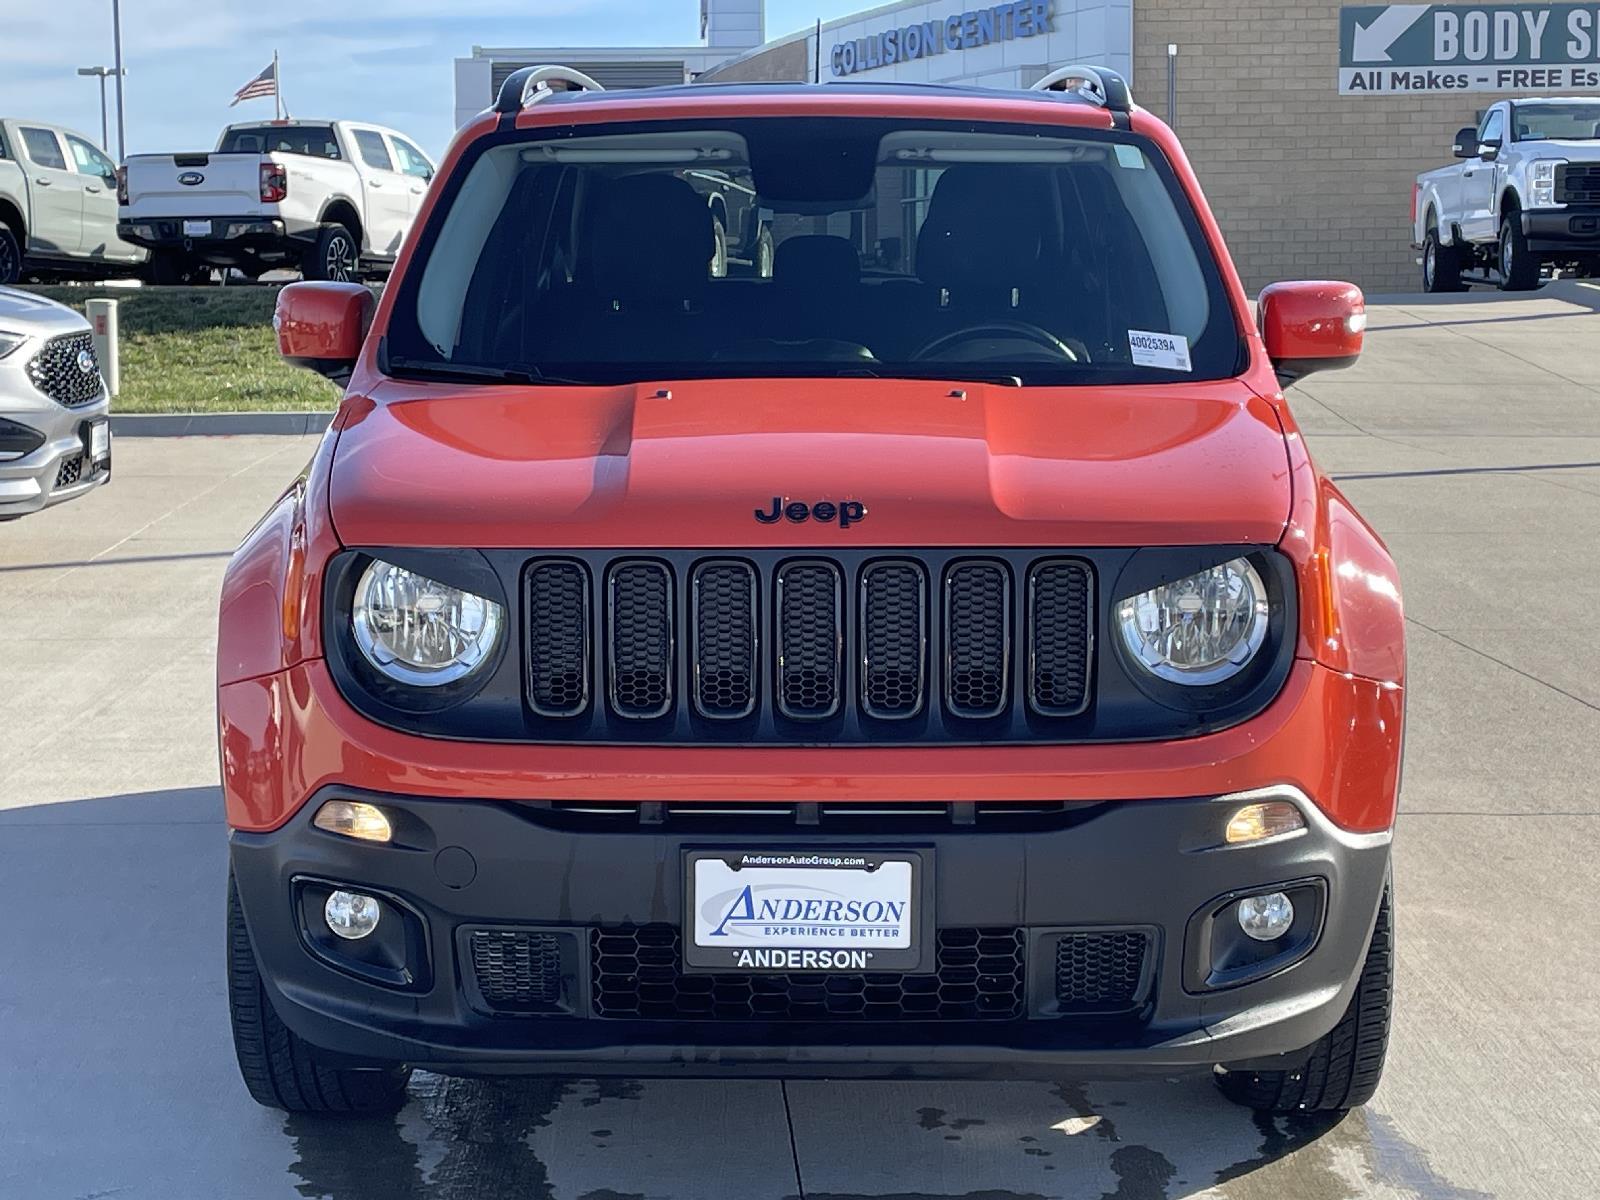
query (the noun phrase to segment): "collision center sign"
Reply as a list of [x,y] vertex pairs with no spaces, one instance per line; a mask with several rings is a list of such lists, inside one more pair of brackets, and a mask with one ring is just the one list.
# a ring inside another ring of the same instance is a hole
[[1347,95],[1506,91],[1584,91],[1600,89],[1600,4],[1556,4],[1483,5],[1407,4],[1345,6],[1340,13],[1339,93]]

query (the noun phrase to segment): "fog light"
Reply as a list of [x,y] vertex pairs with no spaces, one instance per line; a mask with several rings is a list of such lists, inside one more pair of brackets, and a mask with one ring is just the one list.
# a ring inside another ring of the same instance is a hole
[[369,936],[378,926],[381,910],[377,899],[367,895],[337,889],[329,897],[324,906],[324,916],[330,930],[339,937],[349,940],[358,940]]
[[1228,844],[1242,844],[1299,832],[1305,828],[1304,818],[1296,806],[1288,801],[1271,801],[1247,805],[1237,810],[1228,821],[1225,832],[1225,839]]
[[1280,891],[1246,898],[1238,903],[1238,919],[1242,930],[1248,937],[1261,942],[1275,941],[1290,929],[1295,915],[1294,907],[1288,896]]
[[386,843],[392,840],[392,827],[382,810],[370,804],[344,800],[331,800],[320,807],[312,823],[318,828],[355,839]]

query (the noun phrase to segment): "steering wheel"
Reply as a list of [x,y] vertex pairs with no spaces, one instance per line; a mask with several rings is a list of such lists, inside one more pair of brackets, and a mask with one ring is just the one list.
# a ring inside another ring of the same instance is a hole
[[910,356],[912,362],[932,359],[963,343],[986,337],[1013,335],[1034,343],[1069,362],[1081,362],[1079,353],[1055,335],[1039,326],[1024,321],[995,320],[957,330],[939,337],[921,347]]

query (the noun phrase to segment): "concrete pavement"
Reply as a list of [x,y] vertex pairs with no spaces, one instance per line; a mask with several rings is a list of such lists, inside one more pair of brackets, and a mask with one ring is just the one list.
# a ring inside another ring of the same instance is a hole
[[86,500],[0,528],[0,610],[7,618],[0,707],[0,1196],[32,1200],[75,1197],[404,1200],[414,1197],[753,1199],[787,1197],[1156,1198],[1585,1198],[1600,1194],[1600,925],[1599,804],[1588,772],[1600,737],[1600,644],[1590,624],[1600,573],[1600,315],[1584,292],[1374,306],[1366,358],[1352,371],[1313,378],[1292,396],[1315,453],[1390,541],[1400,563],[1408,605],[1412,683],[1407,770],[1396,856],[1400,993],[1389,1070],[1374,1105],[1339,1122],[1259,1119],[1224,1103],[1205,1080],[1110,1085],[708,1082],[511,1083],[416,1077],[412,1102],[396,1120],[344,1123],[289,1118],[253,1106],[236,1079],[221,978],[223,837],[217,793],[211,687],[217,578],[235,542],[313,451],[309,437],[118,440],[115,482]]

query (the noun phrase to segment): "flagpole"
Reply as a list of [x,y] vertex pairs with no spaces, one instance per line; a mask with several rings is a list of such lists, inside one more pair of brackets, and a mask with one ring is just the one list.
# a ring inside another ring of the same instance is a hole
[[279,68],[279,56],[275,48],[273,64],[275,109],[275,119],[282,120],[281,75]]

